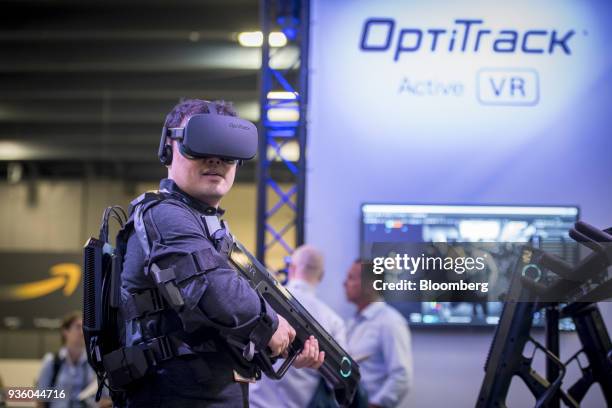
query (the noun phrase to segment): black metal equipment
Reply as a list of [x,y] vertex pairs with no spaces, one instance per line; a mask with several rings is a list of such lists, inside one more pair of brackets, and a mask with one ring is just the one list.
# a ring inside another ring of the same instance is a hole
[[[560,401],[570,407],[578,407],[589,389],[596,382],[600,384],[607,405],[612,407],[612,344],[596,302],[612,297],[612,278],[606,281],[607,269],[612,263],[612,237],[610,229],[602,231],[582,222],[577,222],[569,236],[594,251],[574,268],[569,267],[564,261],[534,248],[524,247],[521,256],[516,265],[504,306],[485,365],[485,375],[476,404],[477,408],[506,407],[505,402],[513,377],[518,376],[523,380],[536,400],[535,407],[559,407]],[[559,358],[559,334],[558,319],[567,317],[573,320],[582,348],[564,363]],[[530,336],[535,311],[544,309],[549,320],[547,324],[546,347]],[[561,385],[568,365],[574,361],[579,365],[583,376],[566,390]],[[545,378],[537,373],[531,366],[536,350],[543,352],[546,357],[547,374]],[[561,296],[570,300],[565,306],[551,300]],[[595,284],[595,288],[585,293],[583,283]],[[579,355],[585,355],[588,366],[582,365]],[[525,350],[529,343],[534,347],[531,353]]]
[[[107,207],[103,215],[99,238],[91,237],[84,246],[83,276],[84,280],[83,307],[83,329],[88,361],[98,378],[99,388],[96,397],[99,401],[103,385],[107,383],[107,371],[105,367],[105,359],[108,352],[119,349],[122,335],[116,323],[118,319],[120,298],[120,274],[123,260],[119,251],[115,251],[108,238],[108,231],[109,217],[114,218],[122,228],[128,219],[125,213],[119,206]],[[146,371],[146,365],[132,364],[133,371]],[[120,396],[109,386],[113,400],[117,400]]]

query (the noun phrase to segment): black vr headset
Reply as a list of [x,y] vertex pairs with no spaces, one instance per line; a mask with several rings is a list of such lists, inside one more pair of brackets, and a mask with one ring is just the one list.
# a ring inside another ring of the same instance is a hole
[[226,161],[236,161],[240,163],[244,160],[251,160],[257,152],[258,134],[256,126],[249,121],[236,117],[218,114],[214,104],[209,104],[209,113],[197,114],[191,117],[184,128],[163,128],[158,152],[158,156],[162,164],[169,166],[172,162],[172,146],[166,143],[167,138],[178,140],[181,154],[189,158],[195,158],[218,157]]

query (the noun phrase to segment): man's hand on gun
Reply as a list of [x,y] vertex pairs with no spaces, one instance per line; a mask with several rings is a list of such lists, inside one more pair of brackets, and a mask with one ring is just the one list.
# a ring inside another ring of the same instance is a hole
[[296,332],[292,326],[288,323],[286,319],[279,314],[278,317],[279,323],[277,329],[270,340],[268,346],[272,352],[271,357],[275,357],[281,355],[286,354],[287,350],[289,346],[293,341],[296,335]]
[[[289,345],[294,341],[296,334],[295,329],[280,315],[278,315],[279,322],[278,327],[269,342],[268,346],[272,352],[272,357],[281,356],[286,357]],[[297,368],[310,368],[317,369],[323,364],[325,355],[324,351],[319,351],[318,340],[311,335],[306,341],[301,352],[292,365]]]
[[323,364],[325,356],[325,351],[319,351],[319,347],[317,339],[313,336],[310,336],[304,344],[303,350],[296,359],[293,366],[297,368],[306,368],[318,369]]

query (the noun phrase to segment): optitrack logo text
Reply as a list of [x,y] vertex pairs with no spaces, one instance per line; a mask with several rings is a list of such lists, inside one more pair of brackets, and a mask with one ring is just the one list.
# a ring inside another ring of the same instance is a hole
[[390,49],[394,49],[394,61],[398,61],[403,53],[414,53],[419,51],[440,52],[446,52],[477,53],[482,50],[497,53],[553,54],[560,53],[572,55],[571,41],[576,33],[575,29],[563,30],[542,28],[522,31],[513,29],[494,30],[486,26],[483,19],[456,19],[453,26],[449,28],[398,28],[396,33],[396,20],[391,18],[370,18],[364,21],[361,33],[360,49],[367,52],[383,52]]

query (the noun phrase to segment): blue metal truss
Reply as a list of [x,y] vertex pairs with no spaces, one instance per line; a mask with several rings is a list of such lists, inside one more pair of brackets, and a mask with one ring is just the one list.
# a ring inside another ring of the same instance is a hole
[[[270,258],[266,256],[271,249],[279,244],[286,256],[291,254],[294,248],[302,244],[304,239],[305,167],[307,87],[308,80],[309,0],[260,0],[260,16],[263,36],[262,53],[262,66],[260,76],[260,128],[258,161],[257,258],[263,263],[269,265]],[[273,49],[267,40],[271,31],[283,31],[288,41],[286,46]],[[279,68],[276,59],[288,53],[294,58],[291,63]],[[270,96],[271,91],[281,91],[286,93],[281,97]],[[287,118],[278,118],[277,112],[294,115]],[[285,208],[291,211],[291,217],[287,220]],[[277,163],[273,173],[271,169],[273,163]],[[289,187],[282,188],[280,180]],[[294,95],[292,99],[287,99],[287,95]]]

